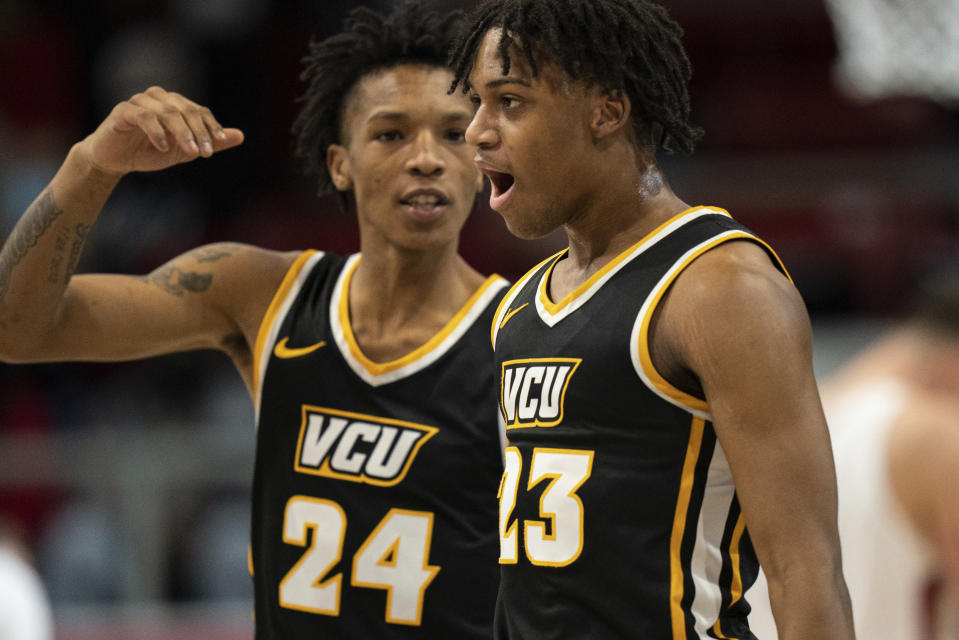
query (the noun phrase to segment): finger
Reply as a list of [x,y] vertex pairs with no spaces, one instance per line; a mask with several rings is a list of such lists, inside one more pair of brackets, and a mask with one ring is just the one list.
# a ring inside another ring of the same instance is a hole
[[232,128],[224,128],[222,139],[218,139],[214,141],[214,150],[217,152],[237,146],[243,143],[245,139],[245,135],[240,129]]
[[164,153],[170,150],[166,131],[154,113],[130,102],[124,102],[117,105],[113,111],[116,121],[114,125],[116,129],[128,131],[138,127],[147,137],[156,149]]
[[187,124],[190,128],[199,147],[202,157],[209,157],[214,153],[213,141],[217,131],[222,130],[209,109],[192,101],[177,93],[170,93],[170,101],[177,106]]
[[192,130],[186,121],[181,110],[167,92],[152,87],[148,92],[136,95],[129,101],[152,112],[157,118],[168,133],[176,142],[189,159],[193,159],[200,155],[200,148]]
[[[201,154],[207,157],[213,153],[237,146],[243,142],[245,137],[241,130],[234,128],[224,128],[215,117],[210,109],[206,107],[193,102],[186,98],[177,94],[171,94],[178,100],[182,99],[183,110],[187,120],[193,129],[201,148]],[[209,140],[211,147],[206,151],[204,147],[205,140]],[[198,124],[197,117],[202,124]]]

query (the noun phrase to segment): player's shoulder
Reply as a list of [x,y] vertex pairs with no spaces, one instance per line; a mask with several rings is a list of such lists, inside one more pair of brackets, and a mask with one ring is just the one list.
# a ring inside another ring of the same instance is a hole
[[748,241],[730,241],[715,247],[696,258],[677,278],[668,292],[662,311],[662,325],[672,337],[688,350],[698,344],[707,353],[734,351],[751,348],[781,349],[790,353],[811,348],[811,331],[808,314],[801,296],[787,276],[776,267],[767,251],[761,245]]
[[805,311],[798,292],[788,277],[773,262],[768,252],[757,243],[746,240],[737,240],[723,243],[705,252],[692,261],[677,278],[673,286],[674,291],[672,295],[684,298],[691,304],[703,309],[728,309],[732,312],[754,311],[758,308],[752,305],[783,306],[784,310]]

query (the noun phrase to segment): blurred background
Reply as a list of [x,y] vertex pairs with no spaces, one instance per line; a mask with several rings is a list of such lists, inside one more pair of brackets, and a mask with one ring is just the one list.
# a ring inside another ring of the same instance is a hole
[[[879,333],[893,319],[919,277],[959,259],[959,2],[955,0],[727,0],[680,0],[664,3],[685,29],[687,50],[693,63],[693,120],[707,131],[694,156],[662,156],[661,162],[677,193],[689,203],[722,206],[773,245],[791,271],[813,318],[817,375],[824,376]],[[218,354],[195,353],[121,364],[0,365],[0,529],[19,541],[35,562],[53,608],[57,638],[252,638],[252,588],[246,564],[254,441],[252,404],[229,361]],[[290,157],[300,64],[308,39],[334,33],[353,2],[288,0],[0,0],[0,233],[5,238],[22,212],[54,174],[70,146],[94,129],[116,103],[156,83],[212,108],[221,123],[245,130],[243,147],[166,172],[125,177],[90,236],[79,271],[144,273],[197,244],[219,240],[242,241],[276,249],[318,248],[347,254],[359,248],[354,220],[331,200],[320,200]],[[563,244],[561,234],[528,244],[511,238],[497,214],[481,203],[463,233],[462,252],[478,269],[514,278]],[[442,6],[468,8],[473,3],[448,0]]]

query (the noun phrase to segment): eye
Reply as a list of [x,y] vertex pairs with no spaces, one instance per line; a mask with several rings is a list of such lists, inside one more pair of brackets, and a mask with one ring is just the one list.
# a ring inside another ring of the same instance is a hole
[[474,93],[470,93],[468,97],[470,101],[474,106],[478,108],[481,104],[481,100],[478,94]]
[[382,142],[390,142],[395,141],[400,139],[401,135],[399,131],[395,130],[388,130],[381,132],[377,133],[374,137],[375,140]]
[[461,142],[465,140],[465,130],[461,129],[451,129],[446,132],[444,137],[447,140],[455,142]]
[[516,98],[512,96],[506,95],[500,96],[500,103],[504,109],[510,109],[514,108],[519,105],[520,101]]

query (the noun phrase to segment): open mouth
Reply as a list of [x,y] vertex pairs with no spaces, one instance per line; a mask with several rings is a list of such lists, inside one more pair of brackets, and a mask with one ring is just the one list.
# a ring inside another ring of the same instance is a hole
[[401,200],[402,204],[418,208],[430,209],[448,204],[448,200],[440,195],[434,194],[418,194],[405,199]]
[[512,187],[514,183],[514,178],[511,174],[487,170],[485,172],[491,183],[492,189],[492,198],[498,198],[506,194]]
[[425,191],[418,191],[411,194],[400,200],[400,203],[408,208],[409,213],[415,218],[422,220],[430,220],[438,216],[442,208],[449,203],[449,199],[441,193],[430,190]]

